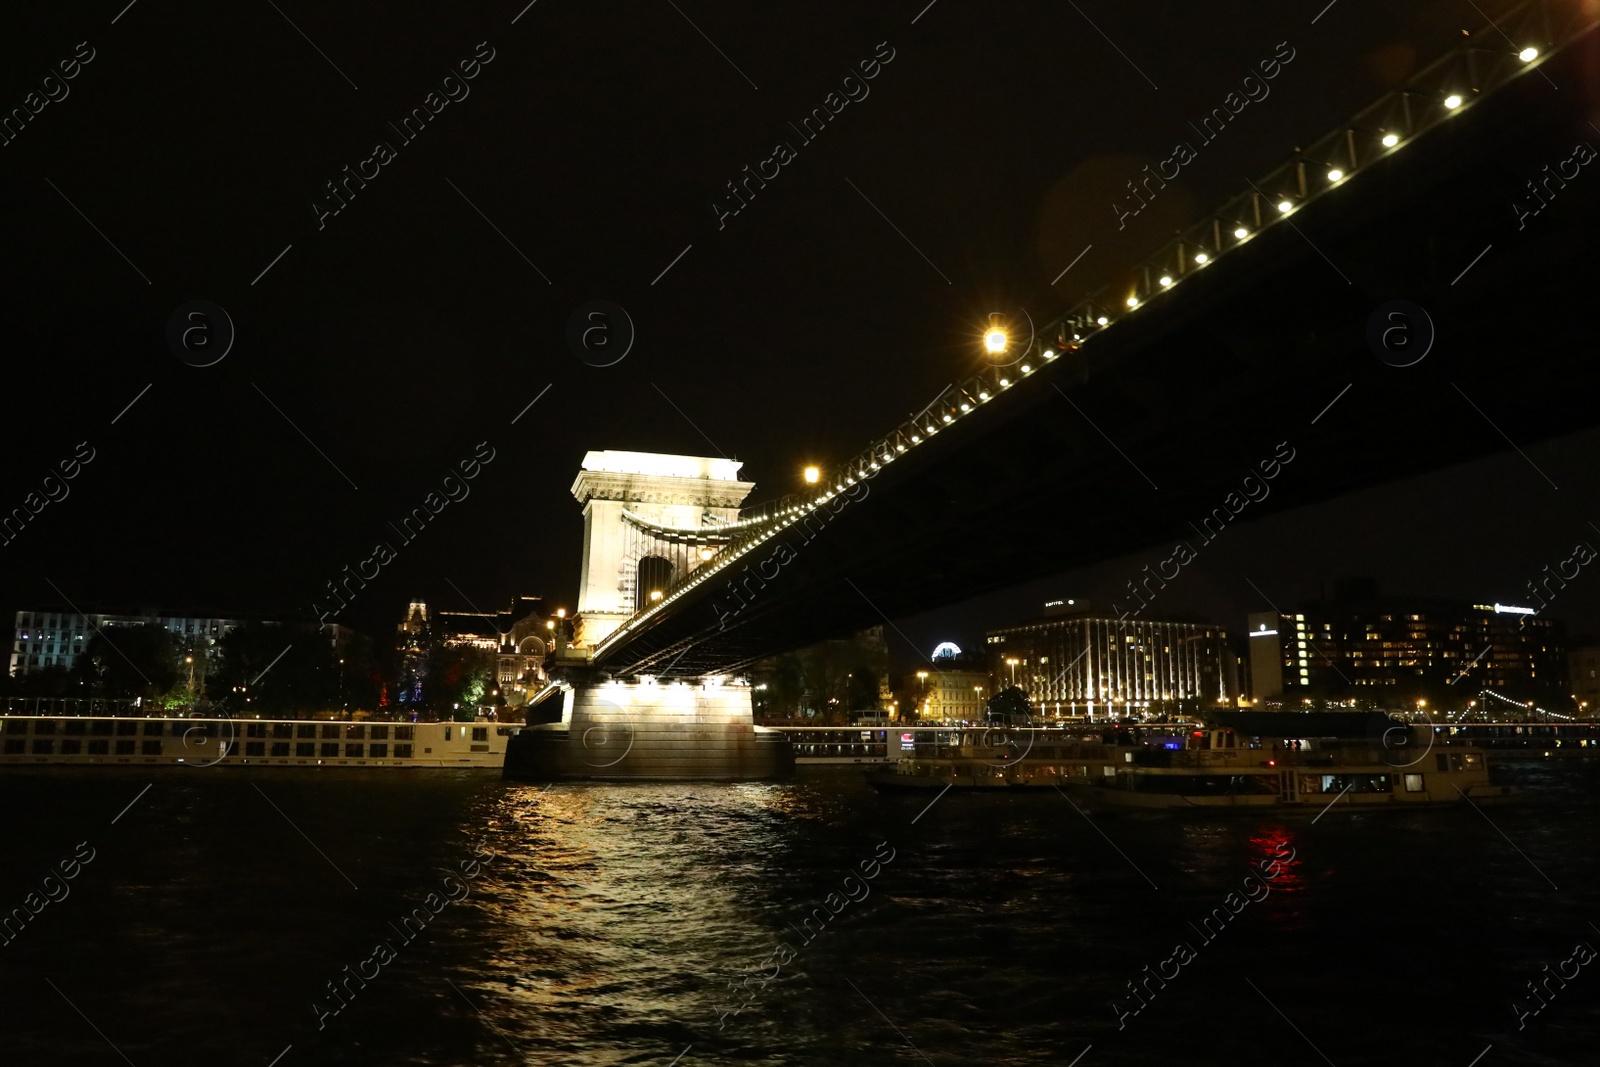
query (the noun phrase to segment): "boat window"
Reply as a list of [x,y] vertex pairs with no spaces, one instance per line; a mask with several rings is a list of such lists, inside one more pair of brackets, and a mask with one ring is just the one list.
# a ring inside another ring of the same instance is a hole
[[68,719],[65,724],[65,732],[69,735],[84,735],[87,731],[87,721],[80,719]]
[[374,740],[387,740],[389,735],[389,727],[386,725],[373,725],[370,729],[370,737]]
[[290,739],[293,735],[293,728],[292,724],[286,723],[277,723],[272,725],[272,737],[276,739]]
[[315,743],[307,742],[296,742],[296,757],[315,757],[316,749]]
[[452,739],[453,727],[450,725],[446,725],[444,729],[444,740],[449,741]]
[[1406,773],[1404,776],[1404,783],[1405,791],[1412,793],[1424,791],[1424,776],[1419,773]]
[[412,744],[396,744],[394,754],[396,758],[411,758],[412,754]]
[[[316,726],[308,724],[301,724],[296,727],[296,736],[301,739],[309,739],[316,737]],[[306,755],[310,755],[309,751]]]
[[1443,753],[1438,753],[1435,755],[1436,761],[1436,770],[1443,772],[1449,770],[1447,755]]
[[340,727],[336,724],[324,724],[321,731],[322,738],[327,739],[337,739],[340,735]]
[[137,733],[139,723],[132,720],[123,720],[116,723],[116,731],[117,735],[122,736],[133,735]]
[[76,739],[64,739],[61,744],[61,754],[66,755],[73,755],[80,754],[82,742]]
[[91,733],[99,735],[112,735],[114,723],[110,720],[93,720],[90,726]]
[[413,739],[413,727],[409,725],[403,725],[395,727],[395,739],[405,741]]
[[46,755],[53,754],[54,741],[46,739],[41,739],[33,741],[33,753],[37,755],[41,754]]
[[5,724],[5,734],[22,734],[26,732],[27,728],[27,721],[23,719],[8,719]]
[[88,754],[93,755],[103,755],[108,754],[109,748],[109,742],[105,740],[90,740],[88,743]]
[[365,737],[365,725],[351,725],[346,728],[345,735],[346,739],[350,739],[359,740]]
[[259,757],[265,755],[265,741],[247,741],[245,745],[245,755]]
[[115,752],[119,755],[132,755],[135,750],[135,742],[131,739],[127,740],[117,740],[115,744]]
[[[266,735],[266,723],[249,723],[246,727],[246,736],[249,738],[264,738]],[[259,752],[251,754],[261,754]]]
[[35,735],[42,736],[54,735],[57,731],[57,723],[53,720],[40,720],[34,723],[34,731]]
[[1475,753],[1464,753],[1460,756],[1463,768],[1481,768],[1483,765],[1483,758],[1481,754]]
[[487,727],[472,727],[472,741],[487,741]]
[[335,742],[325,742],[321,744],[321,756],[327,758],[337,757],[339,754],[339,744]]
[[[141,745],[141,754],[145,756],[158,756],[162,755],[162,742],[159,740],[144,740]],[[69,742],[64,742],[63,749],[65,752],[65,745]]]
[[149,721],[144,724],[143,731],[144,735],[157,737],[161,736],[164,730],[164,724],[160,721]]
[[370,745],[370,754],[371,758],[379,759],[387,757],[388,743],[375,743]]
[[349,758],[362,758],[364,754],[364,746],[360,743],[352,743],[346,745],[345,755]]

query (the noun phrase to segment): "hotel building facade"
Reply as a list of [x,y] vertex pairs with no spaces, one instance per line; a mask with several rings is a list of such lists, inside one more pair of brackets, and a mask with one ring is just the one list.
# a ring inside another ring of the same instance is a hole
[[1239,696],[1233,657],[1222,625],[1202,622],[1125,619],[1089,611],[1085,600],[1048,602],[1044,618],[988,632],[985,645],[996,689],[1017,685],[1040,717],[1116,718],[1236,704]]

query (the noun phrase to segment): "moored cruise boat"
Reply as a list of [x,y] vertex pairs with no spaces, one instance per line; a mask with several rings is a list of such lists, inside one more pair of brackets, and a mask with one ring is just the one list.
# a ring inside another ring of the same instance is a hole
[[134,717],[65,717],[0,715],[0,767],[47,765],[300,766],[414,768],[502,768],[508,737],[517,727],[494,722],[406,722]]
[[902,755],[891,768],[868,775],[870,783],[881,789],[962,789],[993,790],[1054,787],[1098,781],[1127,761],[1148,742],[1160,743],[1178,735],[1169,733],[1173,726],[1148,727],[1136,734],[1118,730],[1096,739],[1058,728],[977,727],[955,728],[926,744],[919,742],[913,755]]
[[1094,809],[1304,810],[1317,813],[1332,807],[1402,810],[1425,806],[1503,803],[1517,798],[1517,789],[1492,782],[1485,753],[1474,748],[1433,748],[1428,728],[1416,729],[1382,715],[1242,712],[1216,714],[1207,728],[1195,730],[1180,743],[1128,753],[1126,764],[1109,769],[1098,781],[1071,784],[1071,796]]

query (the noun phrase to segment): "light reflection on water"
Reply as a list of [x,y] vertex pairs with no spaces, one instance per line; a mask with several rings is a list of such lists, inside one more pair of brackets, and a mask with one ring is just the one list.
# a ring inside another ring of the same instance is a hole
[[[1081,815],[1058,796],[945,796],[913,825],[932,794],[876,795],[854,770],[808,770],[792,783],[527,786],[460,772],[391,776],[252,772],[162,776],[138,809],[112,829],[106,820],[149,780],[100,772],[0,777],[0,805],[33,814],[14,822],[0,885],[7,906],[24,895],[34,871],[90,836],[101,856],[0,958],[0,985],[13,1009],[0,1015],[0,1037],[22,1062],[115,1063],[114,1053],[44,982],[53,979],[134,1063],[266,1062],[364,1064],[667,1064],[692,1045],[682,1062],[1018,1064],[1067,1063],[1093,1043],[1084,1065],[1170,1060],[1323,1062],[1283,1015],[1341,1067],[1409,1058],[1466,1063],[1489,1042],[1512,1063],[1567,1062],[1600,1026],[1600,988],[1587,973],[1520,1035],[1509,1003],[1543,964],[1590,938],[1600,767],[1542,764],[1511,768],[1537,798],[1522,810],[1464,811],[1294,819]],[[309,1004],[354,963],[479,843],[499,856],[319,1032]],[[1271,890],[1201,945],[1193,927],[1285,845],[1295,852]],[[1185,939],[1200,951],[1121,1031],[1109,1004]],[[875,853],[894,857],[859,877]]]

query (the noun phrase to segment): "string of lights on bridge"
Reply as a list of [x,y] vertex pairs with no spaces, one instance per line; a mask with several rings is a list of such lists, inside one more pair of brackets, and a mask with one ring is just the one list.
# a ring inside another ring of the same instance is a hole
[[[659,527],[674,536],[715,535],[723,550],[702,549],[704,565],[691,571],[601,643],[602,648],[617,641],[658,612],[861,481],[990,402],[1066,352],[1075,351],[1094,337],[1273,226],[1348,183],[1357,172],[1412,144],[1418,137],[1467,109],[1471,101],[1537,68],[1540,61],[1590,28],[1597,19],[1572,0],[1528,0],[1424,70],[1283,165],[1133,269],[1137,281],[1110,285],[1043,328],[1057,342],[1030,356],[1033,340],[1016,363],[1016,378],[1000,366],[951,386],[922,412],[832,471],[806,467],[804,482],[827,487],[817,496],[787,495],[742,518],[710,527]],[[981,341],[986,354],[1006,355],[1012,343],[1002,315],[993,315]],[[1490,33],[1509,41],[1509,47],[1484,48],[1474,42]],[[635,517],[638,526],[660,526]]]

